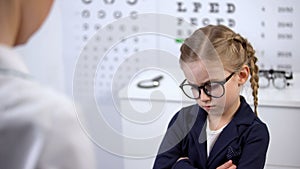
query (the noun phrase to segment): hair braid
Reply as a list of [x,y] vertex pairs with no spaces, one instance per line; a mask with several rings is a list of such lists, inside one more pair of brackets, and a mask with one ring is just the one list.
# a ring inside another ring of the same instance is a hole
[[250,80],[252,91],[254,107],[254,112],[257,116],[258,114],[257,108],[258,106],[258,95],[259,81],[259,77],[258,75],[259,69],[256,63],[257,61],[257,57],[255,56],[255,52],[253,48],[250,43],[246,40],[245,39],[246,43],[246,54],[249,60],[250,73],[251,77]]

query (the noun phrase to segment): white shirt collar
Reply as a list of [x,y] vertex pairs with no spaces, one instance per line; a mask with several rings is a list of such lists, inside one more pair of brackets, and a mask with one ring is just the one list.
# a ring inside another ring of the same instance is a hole
[[27,74],[29,74],[29,70],[28,69],[22,60],[20,55],[14,50],[14,48],[0,44],[0,67],[1,69],[5,69],[9,70],[18,71]]

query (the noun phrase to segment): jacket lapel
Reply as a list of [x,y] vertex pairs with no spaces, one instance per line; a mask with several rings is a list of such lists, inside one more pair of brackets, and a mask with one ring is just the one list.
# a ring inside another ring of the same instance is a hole
[[219,154],[235,139],[238,138],[242,131],[239,131],[239,126],[242,125],[250,125],[253,121],[255,119],[255,115],[252,110],[250,106],[246,103],[245,99],[241,96],[240,98],[241,102],[241,104],[235,115],[230,123],[224,128],[212,149],[209,156],[208,161],[208,166],[210,166]]
[[193,140],[189,148],[191,148],[194,150],[189,150],[191,154],[192,157],[193,155],[198,157],[195,163],[197,163],[199,168],[208,168],[206,167],[207,161],[207,153],[206,146],[207,148],[206,127],[206,122],[207,114],[203,109],[198,106],[197,115],[198,115],[196,121],[190,134],[191,135]]
[[[200,164],[205,165],[200,167],[205,168],[206,168],[207,160],[207,141],[206,128],[206,124],[207,126],[206,119],[205,121],[201,121],[205,123],[204,124],[202,127],[201,132],[198,139],[199,147],[199,149],[197,149],[199,154],[200,154],[200,157],[204,157],[205,158],[200,158]],[[204,120],[203,118],[202,120]]]
[[211,164],[218,155],[221,152],[227,147],[229,143],[231,143],[234,139],[238,138],[238,134],[236,125],[233,123],[229,123],[224,129],[215,143],[210,153],[208,160],[208,166],[212,165]]

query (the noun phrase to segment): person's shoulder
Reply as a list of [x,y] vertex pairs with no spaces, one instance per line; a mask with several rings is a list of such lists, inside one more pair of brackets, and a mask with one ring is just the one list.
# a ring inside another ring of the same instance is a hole
[[257,134],[261,136],[268,136],[269,134],[267,125],[257,116],[255,114],[248,103],[247,103],[243,97],[241,97],[241,105],[234,117],[233,122],[237,125],[239,134],[242,135],[255,135]]
[[63,120],[67,120],[71,117],[73,118],[77,118],[75,105],[72,101],[72,99],[65,94],[47,86],[37,83],[36,83],[32,85],[33,90],[37,90],[32,95],[32,99],[36,100],[36,104],[40,106],[40,108],[50,115],[51,116],[53,116],[53,118]]
[[244,133],[248,136],[247,137],[248,142],[251,142],[260,140],[261,143],[265,145],[269,145],[270,135],[267,125],[257,117],[256,117],[252,124],[249,126],[247,132]]
[[259,116],[256,116],[253,122],[253,125],[265,125],[266,127],[266,123],[263,121],[262,120]]
[[6,98],[1,107],[5,105],[8,107],[7,111],[12,112],[22,109],[19,115],[36,116],[34,115],[42,116],[40,115],[47,116],[70,116],[70,115],[74,116],[74,107],[72,101],[65,95],[51,88],[34,81],[26,79],[10,77],[1,80],[6,81],[0,85],[1,96]]
[[258,139],[265,140],[267,142],[269,142],[269,132],[267,124],[262,121],[258,116],[255,116],[255,117],[249,125],[243,125],[239,127],[240,134],[246,136],[247,140],[254,140]]
[[53,106],[52,110],[53,109],[66,109],[72,107],[73,107],[73,105],[71,99],[65,94],[56,90],[55,89],[43,84],[33,82],[33,83],[28,85],[29,90],[33,93],[30,95],[32,98],[32,99],[36,99],[39,101],[36,103],[40,103],[42,105],[49,106]]
[[178,111],[176,113],[173,117],[172,119],[175,119],[179,116],[185,113],[186,112],[195,112],[195,111],[199,106],[197,104],[193,104],[188,106],[183,107]]
[[202,117],[206,116],[205,112],[200,108],[198,104],[194,104],[182,108],[174,115],[169,124],[169,127],[175,123],[176,123],[182,126],[190,126],[194,124],[199,116]]
[[252,124],[252,127],[257,128],[260,130],[262,130],[267,133],[269,133],[267,124],[261,120],[257,115],[256,117]]

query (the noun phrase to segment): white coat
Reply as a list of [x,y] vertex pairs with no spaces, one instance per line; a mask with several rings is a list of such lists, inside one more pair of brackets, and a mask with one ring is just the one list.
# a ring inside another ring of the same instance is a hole
[[79,124],[73,104],[68,99],[63,96],[58,94],[51,90],[43,87],[32,79],[28,73],[27,69],[16,52],[12,49],[8,47],[0,45],[0,169],[91,169],[95,168],[95,163],[94,154],[92,148],[94,146]]

